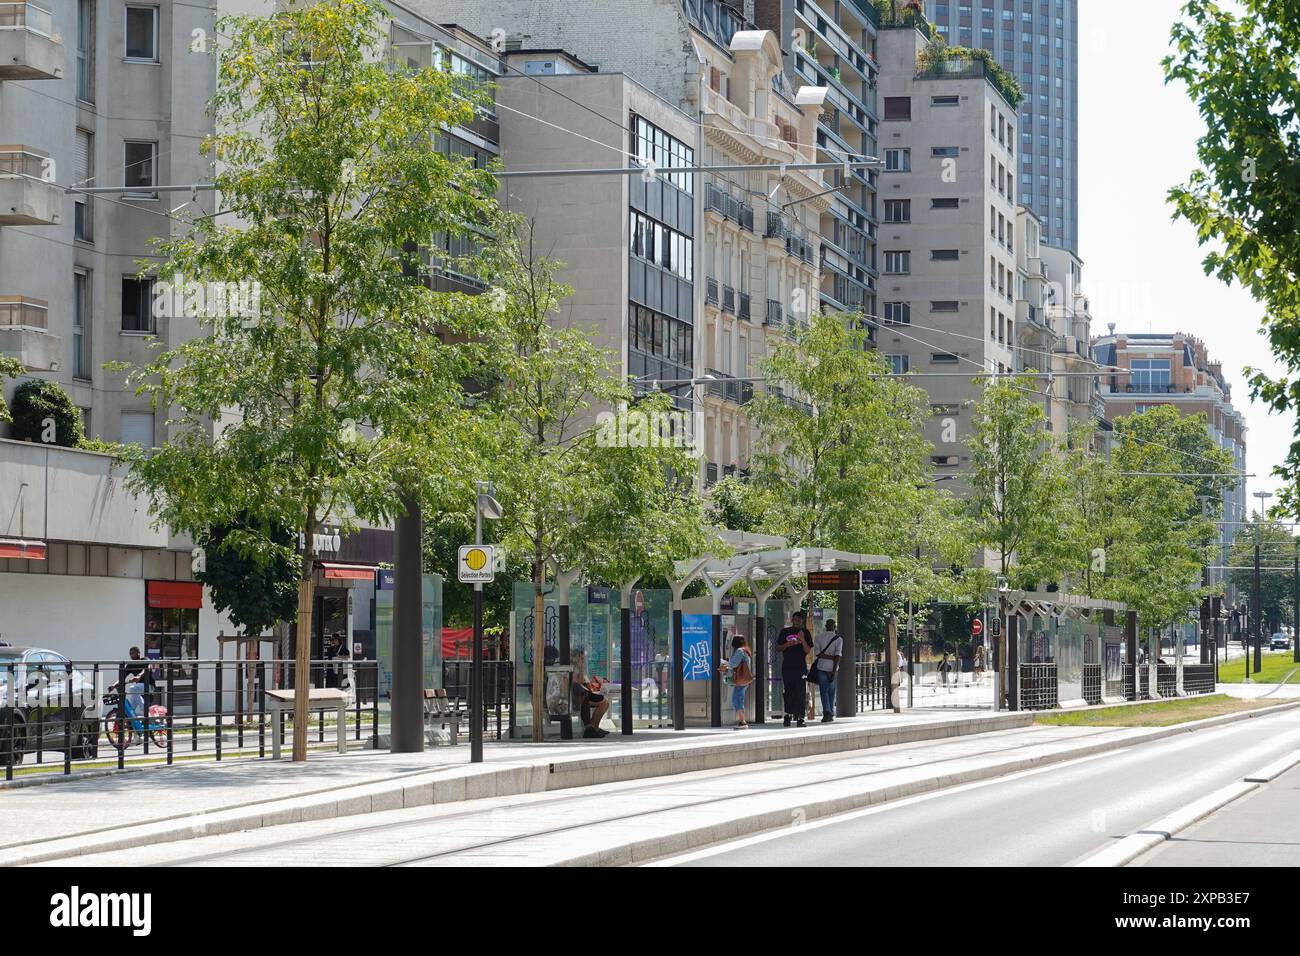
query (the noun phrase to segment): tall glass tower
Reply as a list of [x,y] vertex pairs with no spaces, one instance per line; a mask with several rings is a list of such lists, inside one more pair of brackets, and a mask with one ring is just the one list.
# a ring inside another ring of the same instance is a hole
[[1018,177],[1020,202],[1035,211],[1043,225],[1043,241],[1078,255],[1078,0],[925,0],[927,17],[949,45],[982,48],[992,52],[1000,64],[1018,78],[1025,96],[1020,108],[1020,132]]

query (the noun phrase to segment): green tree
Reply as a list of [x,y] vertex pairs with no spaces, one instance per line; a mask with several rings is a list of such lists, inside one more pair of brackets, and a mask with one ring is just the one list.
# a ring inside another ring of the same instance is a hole
[[[1262,570],[1260,577],[1261,607],[1270,634],[1283,622],[1293,623],[1293,584],[1291,571],[1297,551],[1297,539],[1286,526],[1263,518],[1256,513],[1252,518],[1249,526],[1241,529],[1237,535],[1230,553],[1228,579],[1240,594],[1247,595],[1253,606],[1254,596],[1254,563],[1256,542],[1260,543],[1260,562]],[[1286,568],[1285,574],[1271,569]]]
[[1208,433],[1203,415],[1183,416],[1172,406],[1165,405],[1115,419],[1109,534],[1102,596],[1122,601],[1138,613],[1142,627],[1165,628],[1195,607],[1210,590],[1202,587],[1202,569],[1209,560],[1223,491],[1235,484],[1232,455],[1217,446]]
[[[619,377],[617,359],[593,341],[592,331],[559,323],[559,308],[571,291],[555,279],[560,265],[537,256],[532,225],[508,218],[501,224],[488,268],[496,283],[488,296],[502,308],[502,343],[494,357],[495,382],[483,407],[492,420],[482,430],[483,474],[495,481],[504,514],[498,533],[509,552],[530,563],[536,621],[542,621],[549,577],[556,571],[579,568],[617,583],[631,574],[665,569],[670,558],[690,556],[690,540],[698,535],[701,510],[697,498],[671,477],[694,473],[687,447],[661,442],[658,424],[669,409],[667,395],[648,396],[631,409],[632,391]],[[543,629],[536,627],[533,654],[533,740],[543,739]]]
[[15,389],[13,400],[13,438],[20,440],[27,440],[68,447],[76,447],[84,441],[84,434],[80,413],[65,390],[56,382],[48,380],[27,380]]
[[[1200,167],[1168,195],[1177,215],[1195,226],[1199,243],[1212,246],[1204,261],[1205,274],[1243,285],[1267,310],[1263,323],[1273,352],[1285,370],[1279,377],[1248,369],[1253,393],[1281,413],[1300,406],[1300,229],[1300,138],[1295,121],[1300,108],[1300,8],[1291,0],[1246,0],[1233,6],[1209,0],[1190,0],[1172,31],[1173,52],[1163,62],[1167,82],[1183,82],[1207,127],[1197,146]],[[1286,481],[1279,498],[1280,509],[1293,516],[1300,515],[1300,432],[1284,464],[1274,471]]]
[[731,474],[721,478],[708,489],[705,501],[705,520],[714,527],[743,532],[761,532],[765,530],[767,516],[761,490],[745,476]]
[[14,378],[22,374],[24,369],[20,362],[0,354],[0,422],[7,423],[13,421],[3,393],[3,383],[6,378]]
[[1093,422],[1076,421],[1071,424],[1064,453],[1063,483],[1066,505],[1062,510],[1064,521],[1055,540],[1060,544],[1061,563],[1070,576],[1069,587],[1092,598],[1103,584],[1106,567],[1106,550],[1113,536],[1112,512],[1114,484],[1114,470],[1107,455],[1095,446]]
[[199,539],[203,552],[203,567],[194,577],[210,589],[215,608],[228,614],[232,622],[248,637],[259,636],[267,629],[282,621],[292,623],[296,615],[299,574],[295,535],[286,528],[260,527],[241,515],[240,520],[215,527]]
[[[315,558],[314,535],[327,517],[348,531],[360,522],[389,523],[402,509],[400,492],[440,501],[457,480],[455,448],[469,423],[459,382],[470,369],[474,346],[445,344],[442,336],[472,340],[488,324],[487,305],[470,296],[435,292],[411,278],[420,271],[419,247],[437,233],[464,235],[493,213],[491,175],[428,146],[442,129],[470,123],[482,95],[468,78],[437,68],[397,70],[373,56],[386,40],[388,13],[376,0],[327,0],[263,16],[221,18],[216,90],[210,105],[217,131],[202,146],[219,164],[215,182],[226,208],[240,216],[200,218],[189,233],[161,242],[162,274],[190,281],[254,282],[261,298],[256,314],[200,315],[200,335],[131,373],[129,381],[175,418],[170,441],[150,455],[136,453],[130,482],[153,497],[157,521],[195,536],[245,515],[260,525],[289,528],[306,542],[299,559],[296,726],[305,727]],[[305,734],[294,734],[294,760],[305,759]]]
[[1057,580],[1065,565],[1056,538],[1064,521],[1064,476],[1046,425],[1046,416],[1033,391],[1030,376],[1011,376],[987,380],[973,417],[972,432],[968,441],[971,452],[968,507],[975,526],[975,541],[993,553],[995,571],[1013,587]]

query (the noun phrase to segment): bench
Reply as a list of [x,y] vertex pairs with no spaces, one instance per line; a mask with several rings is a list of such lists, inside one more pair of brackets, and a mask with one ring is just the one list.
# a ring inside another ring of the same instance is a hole
[[[311,688],[308,693],[308,710],[335,710],[337,715],[336,728],[338,754],[346,753],[346,724],[349,696],[346,691],[335,688]],[[281,742],[279,714],[285,710],[293,712],[295,691],[290,689],[264,691],[271,720],[272,731],[272,759],[280,758]],[[295,728],[295,732],[307,733],[307,728]]]
[[433,731],[433,726],[436,722],[443,728],[447,728],[449,723],[450,745],[457,745],[461,713],[458,707],[453,707],[446,690],[442,688],[423,690],[423,706],[426,740],[431,746],[437,743]]

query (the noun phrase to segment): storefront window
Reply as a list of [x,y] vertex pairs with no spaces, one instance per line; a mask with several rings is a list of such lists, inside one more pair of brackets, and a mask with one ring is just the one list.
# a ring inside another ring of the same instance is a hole
[[[195,660],[198,656],[199,609],[195,608],[163,608],[147,607],[146,612],[144,656],[149,659],[174,660]],[[189,679],[192,675],[193,665],[182,665],[175,670],[175,677]]]

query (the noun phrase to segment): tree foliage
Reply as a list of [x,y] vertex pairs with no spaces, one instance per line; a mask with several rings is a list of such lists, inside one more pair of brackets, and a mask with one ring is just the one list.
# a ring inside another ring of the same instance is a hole
[[1241,528],[1230,551],[1228,578],[1231,585],[1254,605],[1254,563],[1256,542],[1260,543],[1260,562],[1262,570],[1260,577],[1261,606],[1270,634],[1282,621],[1293,623],[1293,562],[1298,553],[1297,540],[1288,527],[1255,514],[1249,526]]
[[[1279,377],[1248,369],[1253,393],[1279,412],[1300,407],[1300,231],[1295,227],[1300,221],[1300,8],[1291,0],[1247,0],[1231,6],[1209,0],[1189,0],[1171,33],[1174,50],[1163,62],[1167,82],[1183,82],[1206,124],[1198,145],[1199,168],[1168,195],[1177,215],[1194,225],[1199,243],[1211,246],[1203,262],[1206,274],[1243,285],[1267,311],[1262,323],[1273,352],[1285,370]],[[1293,516],[1299,515],[1300,439],[1296,438],[1285,463],[1275,470],[1287,482],[1280,495],[1280,507]]]
[[298,579],[296,536],[286,528],[260,527],[243,516],[239,521],[215,527],[199,539],[204,555],[203,569],[195,574],[196,579],[209,588],[215,608],[228,614],[230,620],[248,636],[257,636],[281,621],[291,623],[296,619]]
[[[80,413],[65,390],[55,381],[34,379],[23,382],[14,390],[12,415],[12,433],[14,438],[68,447],[76,447],[84,441],[84,434]],[[53,423],[52,435],[46,425],[47,420]]]

